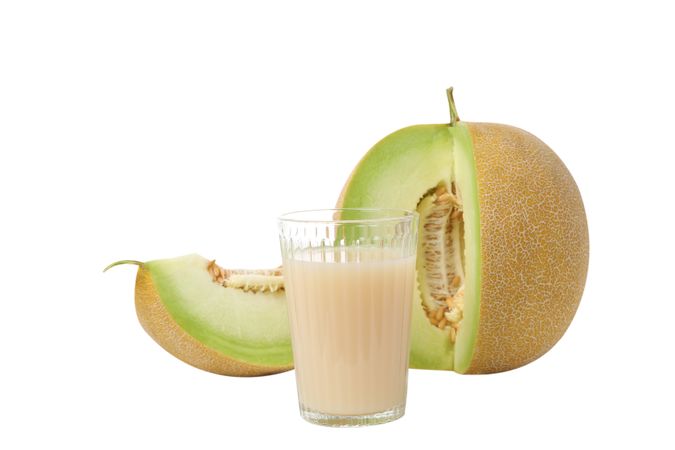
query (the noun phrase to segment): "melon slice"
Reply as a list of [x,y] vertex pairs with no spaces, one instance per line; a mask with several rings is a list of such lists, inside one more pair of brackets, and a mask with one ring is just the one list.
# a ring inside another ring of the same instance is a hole
[[276,373],[292,369],[292,355],[286,303],[280,270],[260,271],[227,271],[197,254],[147,262],[121,261],[108,267],[128,263],[139,264],[136,285],[136,308],[139,321],[150,336],[171,354],[198,368],[219,374],[241,376],[252,376]]
[[588,236],[585,212],[577,186],[563,163],[547,145],[529,133],[507,125],[463,123],[459,121],[450,89],[450,124],[412,126],[392,133],[374,146],[362,159],[351,174],[339,198],[338,207],[381,207],[417,210],[420,214],[420,243],[417,266],[418,290],[413,309],[411,367],[452,370],[462,373],[491,373],[517,368],[540,357],[560,339],[572,320],[582,295],[588,264]]

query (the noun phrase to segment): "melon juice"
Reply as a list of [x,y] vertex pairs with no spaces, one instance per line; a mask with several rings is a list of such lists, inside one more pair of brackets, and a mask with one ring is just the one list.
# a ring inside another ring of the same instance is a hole
[[415,278],[415,255],[403,255],[402,250],[387,248],[328,247],[321,249],[306,249],[284,258],[284,275],[288,297],[288,309],[299,400],[303,415],[361,416],[383,414],[402,416],[405,405],[410,333],[410,318]]

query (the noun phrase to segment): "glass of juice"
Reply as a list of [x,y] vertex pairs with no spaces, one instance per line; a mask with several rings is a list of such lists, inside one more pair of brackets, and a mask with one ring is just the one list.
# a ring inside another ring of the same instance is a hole
[[404,415],[407,389],[411,311],[415,281],[418,217],[417,212],[388,209],[330,209],[293,212],[279,217],[279,231],[300,411],[303,418],[312,423],[331,426],[356,426],[386,423]]

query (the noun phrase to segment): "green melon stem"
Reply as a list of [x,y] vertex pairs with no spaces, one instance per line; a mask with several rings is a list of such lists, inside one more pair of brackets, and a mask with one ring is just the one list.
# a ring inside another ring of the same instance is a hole
[[111,268],[120,265],[132,264],[134,265],[141,266],[145,263],[139,261],[133,260],[121,260],[112,263],[106,267],[103,271],[104,272],[105,272]]
[[449,87],[446,91],[450,112],[450,127],[454,126],[460,120],[457,112],[453,96],[453,87]]

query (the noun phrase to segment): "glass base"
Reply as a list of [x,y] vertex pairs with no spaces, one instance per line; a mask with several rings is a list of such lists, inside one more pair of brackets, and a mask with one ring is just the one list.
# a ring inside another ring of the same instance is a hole
[[355,427],[382,424],[396,420],[403,416],[405,412],[405,405],[400,405],[384,411],[370,414],[358,415],[336,415],[328,414],[313,410],[300,405],[300,411],[302,418],[311,423],[325,426],[336,427]]

